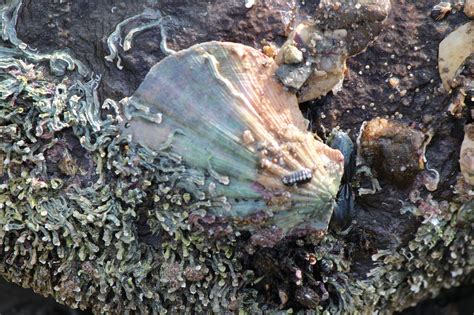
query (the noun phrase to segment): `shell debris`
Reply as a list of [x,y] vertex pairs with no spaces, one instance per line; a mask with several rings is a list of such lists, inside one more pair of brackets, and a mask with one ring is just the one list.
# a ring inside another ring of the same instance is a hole
[[465,15],[472,19],[473,17],[474,19],[474,0],[465,0],[464,7],[464,11]]
[[299,102],[304,102],[316,99],[332,91],[335,95],[341,88],[347,68],[346,61],[348,57],[359,53],[372,42],[381,30],[384,21],[388,15],[391,7],[390,1],[383,0],[381,1],[360,1],[355,4],[351,1],[340,2],[328,1],[321,1],[315,12],[310,14],[314,16],[311,20],[304,16],[300,18],[284,44],[275,59],[280,66],[276,74],[283,84],[297,92]]
[[460,163],[461,171],[467,183],[474,186],[474,122],[465,126],[465,134],[463,142],[461,148],[460,159]]
[[249,9],[252,8],[255,4],[255,0],[245,0],[245,7]]
[[465,61],[470,55],[474,53],[474,22],[471,21],[461,26],[449,34],[446,38],[442,40],[439,46],[439,55],[438,64],[440,76],[444,87],[447,92],[451,91],[451,89],[457,85],[453,81],[461,69]]

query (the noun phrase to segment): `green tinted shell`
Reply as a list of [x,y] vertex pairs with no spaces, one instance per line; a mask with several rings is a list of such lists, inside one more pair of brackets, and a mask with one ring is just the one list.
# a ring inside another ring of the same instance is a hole
[[[127,120],[123,128],[124,133],[132,136],[133,140],[158,152],[166,152],[163,163],[168,159],[178,159],[183,165],[183,176],[195,179],[186,189],[193,197],[202,200],[201,207],[187,210],[191,215],[196,212],[234,222],[240,227],[251,230],[270,227],[282,235],[302,229],[326,230],[330,219],[343,170],[344,159],[340,152],[325,145],[307,130],[307,122],[300,112],[295,95],[287,91],[274,76],[277,66],[273,60],[254,49],[240,44],[216,42],[210,42],[197,45],[166,58],[152,68],[133,96],[123,102]],[[298,180],[298,174],[305,174],[305,180]],[[289,185],[285,178],[294,180]]]

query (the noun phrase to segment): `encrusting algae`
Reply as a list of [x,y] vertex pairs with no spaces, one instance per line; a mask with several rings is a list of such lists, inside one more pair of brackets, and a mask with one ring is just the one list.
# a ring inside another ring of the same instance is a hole
[[[438,293],[440,289],[459,285],[473,270],[473,215],[472,188],[460,177],[455,200],[437,201],[422,194],[423,203],[403,205],[403,215],[419,218],[419,225],[411,240],[374,251],[369,273],[354,272],[350,253],[363,250],[350,237],[364,228],[360,226],[342,233],[327,230],[342,174],[341,153],[328,147],[306,130],[307,125],[297,107],[295,96],[282,88],[271,73],[277,70],[273,62],[255,50],[238,44],[208,42],[169,56],[153,68],[138,90],[121,104],[109,99],[100,104],[96,89],[101,81],[80,63],[66,53],[41,54],[33,51],[16,37],[15,25],[21,1],[12,1],[2,12],[3,43],[0,52],[0,276],[74,308],[91,309],[96,313],[130,314],[257,312],[303,312],[309,309],[325,314],[389,313]],[[278,284],[270,275],[295,275],[283,278]],[[192,72],[198,71],[204,86]],[[182,71],[177,79],[173,71]]]

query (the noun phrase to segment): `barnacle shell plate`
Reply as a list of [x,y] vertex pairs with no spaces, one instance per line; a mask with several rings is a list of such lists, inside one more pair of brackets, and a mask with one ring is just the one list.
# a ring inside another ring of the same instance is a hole
[[[124,132],[140,143],[158,151],[166,150],[180,157],[188,172],[201,172],[205,178],[205,183],[196,187],[209,200],[218,198],[226,200],[226,206],[214,206],[207,210],[211,215],[232,218],[244,226],[254,228],[247,218],[264,213],[265,221],[257,224],[281,228],[285,233],[295,229],[326,229],[333,210],[334,202],[342,176],[344,159],[340,151],[328,147],[307,130],[307,122],[299,110],[296,96],[285,89],[274,76],[277,66],[274,61],[255,49],[236,43],[210,42],[197,45],[165,58],[151,69],[133,96],[125,101],[125,112],[131,113],[128,117],[128,128],[124,128]],[[312,173],[311,181],[300,185],[285,186],[282,181],[283,177],[308,168]]]

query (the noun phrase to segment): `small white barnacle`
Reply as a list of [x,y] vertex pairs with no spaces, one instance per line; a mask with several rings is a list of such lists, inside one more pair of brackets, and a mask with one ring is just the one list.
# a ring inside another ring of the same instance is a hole
[[291,186],[295,184],[303,184],[308,182],[311,181],[312,177],[312,171],[306,168],[292,173],[288,175],[282,177],[282,181],[284,185]]

